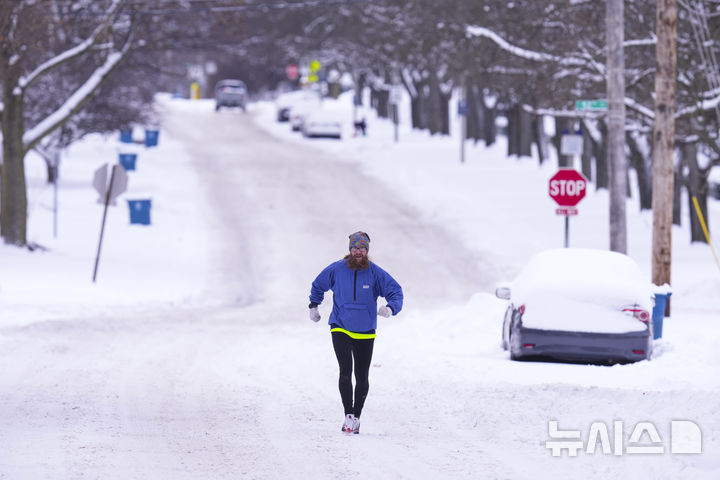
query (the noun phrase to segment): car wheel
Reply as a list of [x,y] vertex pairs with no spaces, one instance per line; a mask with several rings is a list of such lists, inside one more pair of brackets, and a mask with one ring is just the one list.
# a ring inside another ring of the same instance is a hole
[[512,321],[509,328],[508,341],[510,353],[510,360],[518,360],[522,357],[519,352],[519,341],[516,341],[514,329],[515,325]]
[[502,330],[501,337],[502,335],[501,342],[503,350],[507,351],[510,347],[509,342],[509,336],[510,324],[512,317],[512,312],[513,310],[511,304],[506,311],[503,321]]
[[511,344],[509,349],[510,353],[510,359],[514,361],[519,359],[520,357],[521,356],[517,353],[517,349]]

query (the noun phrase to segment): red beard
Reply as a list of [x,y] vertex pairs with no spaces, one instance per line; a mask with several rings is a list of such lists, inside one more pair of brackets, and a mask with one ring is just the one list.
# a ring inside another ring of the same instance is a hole
[[353,257],[350,253],[344,257],[344,259],[347,265],[351,270],[363,270],[369,268],[370,264],[370,260],[368,256],[364,255],[359,258]]

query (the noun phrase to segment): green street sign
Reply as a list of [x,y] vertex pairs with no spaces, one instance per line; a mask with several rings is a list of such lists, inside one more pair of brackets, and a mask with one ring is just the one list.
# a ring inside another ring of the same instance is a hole
[[576,110],[607,110],[608,105],[607,100],[576,100]]

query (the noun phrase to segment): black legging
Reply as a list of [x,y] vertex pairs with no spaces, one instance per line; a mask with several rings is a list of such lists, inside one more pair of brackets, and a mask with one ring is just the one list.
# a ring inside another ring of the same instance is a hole
[[[342,332],[331,332],[333,344],[339,366],[339,388],[344,409],[346,414],[353,414],[359,418],[369,390],[369,370],[373,351],[374,339],[354,339]],[[353,405],[353,387],[351,378],[353,371],[353,357],[355,365],[354,373],[356,382],[354,400]]]

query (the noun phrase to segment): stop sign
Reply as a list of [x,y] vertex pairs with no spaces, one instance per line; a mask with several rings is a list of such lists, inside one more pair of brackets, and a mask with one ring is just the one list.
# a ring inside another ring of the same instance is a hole
[[290,64],[286,66],[285,71],[286,75],[289,80],[293,81],[297,79],[299,75],[299,69],[297,65],[295,64]]
[[556,201],[558,205],[570,207],[577,205],[584,197],[586,193],[587,180],[581,173],[571,168],[561,168],[549,181],[549,195]]

